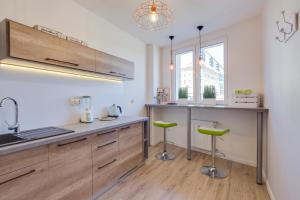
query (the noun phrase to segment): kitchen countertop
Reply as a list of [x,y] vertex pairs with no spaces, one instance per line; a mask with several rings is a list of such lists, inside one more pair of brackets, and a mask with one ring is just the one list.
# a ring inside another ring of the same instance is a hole
[[215,106],[199,104],[182,104],[178,103],[176,104],[145,104],[146,107],[164,107],[175,108],[173,107],[182,108],[194,108],[211,109],[216,109],[233,110],[245,110],[252,111],[267,112],[268,110],[268,108],[260,107],[255,108],[247,107],[237,107],[226,105],[215,105]]
[[83,136],[116,128],[129,125],[129,124],[148,121],[148,117],[137,117],[127,116],[123,116],[113,121],[100,121],[96,119],[93,123],[86,123],[88,124],[80,123],[72,124],[61,126],[59,127],[61,128],[70,129],[68,130],[73,130],[74,132],[66,134],[51,137],[42,139],[25,142],[8,146],[1,147],[0,150],[0,156],[3,155],[32,148],[57,142],[78,137]]

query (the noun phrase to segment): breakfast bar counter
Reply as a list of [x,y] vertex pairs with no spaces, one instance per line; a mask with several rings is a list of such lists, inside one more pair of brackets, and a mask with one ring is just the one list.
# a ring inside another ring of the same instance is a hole
[[257,163],[256,178],[257,184],[262,184],[262,166],[263,144],[263,130],[264,118],[264,114],[268,113],[268,109],[263,107],[252,108],[250,107],[237,107],[226,105],[218,105],[214,106],[198,104],[181,104],[177,103],[179,104],[147,104],[145,105],[147,109],[147,115],[149,119],[148,127],[148,131],[146,131],[150,134],[151,113],[151,109],[154,108],[170,108],[168,109],[177,108],[183,108],[187,109],[187,117],[186,115],[187,121],[187,159],[190,160],[192,159],[191,155],[192,145],[191,138],[192,132],[191,127],[192,109],[199,109],[222,110],[238,110],[251,112],[255,112],[257,116],[256,121],[257,119]]

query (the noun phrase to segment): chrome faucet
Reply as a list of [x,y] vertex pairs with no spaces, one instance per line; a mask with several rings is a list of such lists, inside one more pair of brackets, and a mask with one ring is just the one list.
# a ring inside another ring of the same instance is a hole
[[9,100],[13,102],[15,106],[15,123],[12,125],[10,125],[6,120],[5,122],[8,126],[8,130],[14,130],[14,133],[19,133],[19,129],[20,125],[19,127],[18,116],[18,104],[16,100],[10,97],[5,97],[7,98],[2,99],[0,103],[0,107],[3,107],[3,105],[5,101]]

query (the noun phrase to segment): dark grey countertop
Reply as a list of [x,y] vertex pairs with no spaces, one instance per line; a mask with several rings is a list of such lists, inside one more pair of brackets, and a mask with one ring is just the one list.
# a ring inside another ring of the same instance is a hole
[[176,104],[145,104],[146,107],[154,107],[171,108],[192,108],[209,109],[215,109],[232,110],[244,110],[260,112],[268,112],[269,109],[268,108],[260,107],[256,108],[246,107],[237,107],[226,105],[218,105],[214,106],[199,104],[182,104],[178,103]]
[[3,155],[32,148],[57,142],[78,137],[91,134],[93,133],[100,132],[124,126],[126,126],[133,123],[144,122],[148,120],[148,118],[146,117],[139,117],[124,116],[112,121],[100,121],[96,119],[93,123],[83,124],[85,123],[79,123],[66,125],[60,127],[67,129],[75,131],[72,133],[65,134],[42,139],[29,141],[21,143],[8,146],[1,147],[0,150],[0,155]]

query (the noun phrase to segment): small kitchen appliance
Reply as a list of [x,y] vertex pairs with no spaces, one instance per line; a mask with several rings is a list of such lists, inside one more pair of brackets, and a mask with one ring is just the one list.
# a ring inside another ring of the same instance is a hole
[[113,105],[109,107],[108,112],[108,116],[111,117],[118,118],[122,113],[122,109],[121,107],[116,105],[117,104],[113,104]]
[[81,112],[81,116],[80,121],[83,123],[92,123],[94,119],[92,113],[91,109],[92,107],[92,101],[91,96],[83,96],[80,98]]

